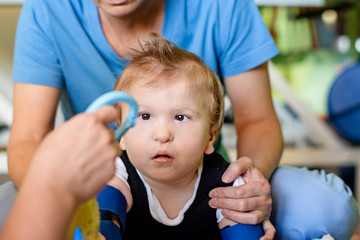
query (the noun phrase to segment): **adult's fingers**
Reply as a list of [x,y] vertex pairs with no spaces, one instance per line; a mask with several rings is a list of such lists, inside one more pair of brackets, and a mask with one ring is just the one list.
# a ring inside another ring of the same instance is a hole
[[104,106],[102,107],[96,111],[91,114],[94,114],[97,118],[97,119],[101,121],[101,122],[105,124],[110,123],[115,121],[117,117],[117,113],[115,108],[111,106]]
[[242,212],[247,212],[257,210],[264,211],[268,212],[268,210],[272,202],[271,198],[264,198],[260,196],[258,197],[254,197],[242,199],[226,198],[216,198],[212,199],[209,201],[209,205],[213,208],[219,208],[232,210]]
[[268,216],[265,215],[264,212],[260,211],[242,212],[227,209],[223,209],[221,212],[224,217],[234,222],[240,223],[244,224],[255,225],[260,223],[266,219],[268,219]]
[[239,177],[246,172],[249,168],[253,167],[253,163],[251,159],[247,157],[241,157],[241,158],[231,163],[227,169],[224,173],[222,177],[222,181],[226,183],[229,183],[236,180]]
[[256,224],[264,220],[269,218],[271,212],[271,208],[272,200],[270,194],[270,187],[268,183],[264,180],[259,179],[259,180],[245,184],[240,186],[219,188],[214,190],[210,193],[210,197],[214,197],[209,201],[209,205],[214,208],[218,208],[222,209],[223,215],[232,220],[236,222],[251,224]]
[[116,156],[120,156],[122,153],[122,151],[119,145],[119,143],[115,138],[115,134],[113,129],[109,128],[109,130],[111,134],[113,140],[112,142],[112,146],[115,148],[116,152]]
[[274,239],[276,231],[275,227],[274,227],[270,221],[271,220],[267,220],[263,221],[263,227],[265,234],[264,236],[259,239],[261,240],[270,240]]
[[243,185],[231,187],[219,187],[214,189],[210,191],[209,196],[213,198],[233,198],[237,199],[248,198],[257,196],[262,195],[269,195],[271,190],[270,184],[264,179],[258,179],[258,180],[251,182],[247,183]]

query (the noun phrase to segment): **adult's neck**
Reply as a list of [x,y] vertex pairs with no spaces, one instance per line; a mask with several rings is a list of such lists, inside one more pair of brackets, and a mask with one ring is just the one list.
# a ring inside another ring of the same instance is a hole
[[147,38],[151,32],[156,32],[161,34],[164,21],[165,11],[165,5],[164,0],[146,0],[136,9],[132,12],[126,14],[122,14],[117,15],[103,9],[99,8],[99,15],[102,28],[105,36],[111,46],[118,55],[123,58],[131,58],[132,56],[130,49],[141,49],[139,42]]
[[157,32],[160,31],[161,33],[164,17],[164,0],[146,0],[137,8],[133,11],[126,14],[118,15],[113,14],[110,12],[106,12],[105,10],[99,9],[100,18],[102,25],[110,23],[113,28],[117,30],[117,32],[125,33],[130,32],[135,32],[139,35],[142,33],[147,33],[153,31]]

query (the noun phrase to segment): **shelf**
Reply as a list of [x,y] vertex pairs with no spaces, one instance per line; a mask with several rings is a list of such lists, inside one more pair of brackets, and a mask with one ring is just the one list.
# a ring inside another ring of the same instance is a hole
[[260,6],[285,6],[304,7],[320,7],[325,5],[326,1],[324,0],[255,0],[255,3]]
[[0,0],[0,5],[16,5],[23,4],[25,0]]

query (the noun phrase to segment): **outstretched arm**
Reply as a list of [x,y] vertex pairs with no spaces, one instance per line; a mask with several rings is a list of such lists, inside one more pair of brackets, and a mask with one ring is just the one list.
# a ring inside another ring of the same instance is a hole
[[73,215],[78,206],[98,193],[114,175],[115,171],[114,159],[119,153],[112,131],[105,127],[105,124],[116,120],[116,110],[110,107],[103,107],[96,112],[89,114],[79,114],[49,134],[42,143],[35,154],[30,168],[24,180],[16,200],[1,234],[0,239],[34,239],[64,240],[66,236]]

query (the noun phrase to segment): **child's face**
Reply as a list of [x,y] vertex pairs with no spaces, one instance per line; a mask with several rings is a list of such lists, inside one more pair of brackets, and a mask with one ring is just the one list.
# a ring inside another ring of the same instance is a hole
[[159,84],[159,86],[153,87],[144,86],[144,81],[139,81],[131,86],[127,92],[134,97],[139,106],[139,112],[136,125],[127,132],[123,137],[120,143],[121,149],[126,150],[130,159],[133,164],[141,173],[145,179],[150,180],[171,183],[179,182],[181,179],[185,180],[189,177],[193,177],[203,157],[203,153],[209,154],[213,152],[213,144],[216,133],[210,133],[209,110],[202,94],[190,87],[186,79],[174,83],[168,84]]

